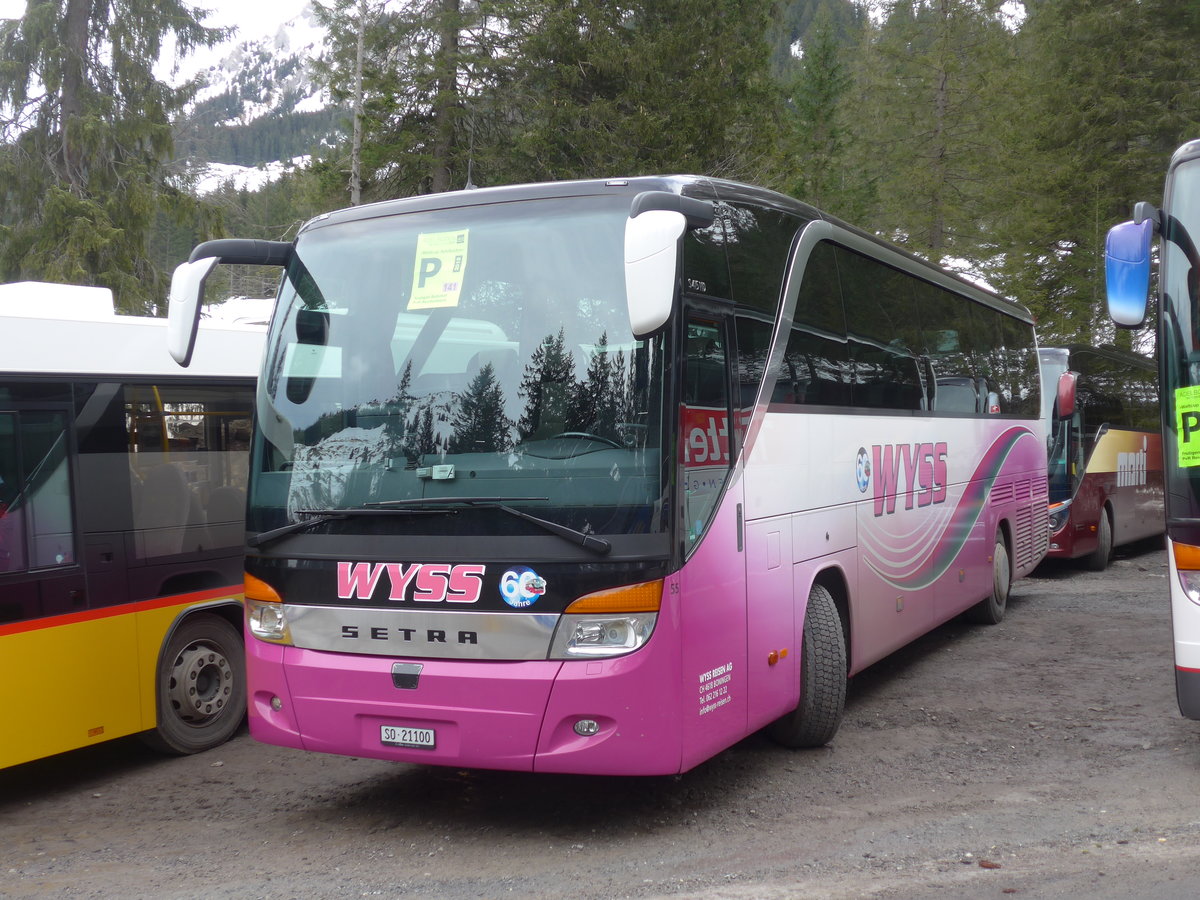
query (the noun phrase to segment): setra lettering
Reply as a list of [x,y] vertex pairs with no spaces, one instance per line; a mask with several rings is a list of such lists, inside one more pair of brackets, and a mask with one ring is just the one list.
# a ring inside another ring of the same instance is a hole
[[476,631],[457,631],[452,637],[443,629],[426,629],[418,639],[418,629],[404,627],[362,626],[348,624],[340,626],[340,635],[343,639],[356,641],[365,639],[375,641],[387,641],[396,640],[403,643],[447,644],[452,642],[462,645],[478,645],[480,640]]

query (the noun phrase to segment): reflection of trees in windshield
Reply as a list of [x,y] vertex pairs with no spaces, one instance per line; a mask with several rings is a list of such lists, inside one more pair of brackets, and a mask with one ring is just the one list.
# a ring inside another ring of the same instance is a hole
[[517,425],[520,440],[524,442],[539,436],[546,436],[566,430],[575,385],[573,355],[566,349],[564,329],[560,329],[556,335],[547,335],[540,343],[525,368],[519,392],[525,404],[525,409]]
[[509,441],[510,424],[504,413],[503,392],[496,379],[494,366],[486,362],[463,393],[456,395],[457,402],[450,423],[454,429],[447,442],[447,452],[454,453],[501,451],[506,449]]
[[[586,371],[578,378],[575,353],[568,349],[564,328],[543,337],[524,367],[518,384],[501,378],[492,362],[484,363],[461,391],[440,390],[421,395],[413,389],[411,365],[406,365],[395,394],[384,402],[376,400],[355,407],[354,424],[368,429],[383,425],[380,446],[384,456],[404,458],[413,466],[428,456],[480,452],[509,452],[526,443],[566,433],[590,433],[624,445],[643,442],[646,397],[636,398],[639,389],[632,357],[621,351],[610,351],[606,332],[601,333],[588,357]],[[351,423],[339,410],[319,417],[318,442]],[[519,415],[514,419],[507,398],[515,392]],[[642,375],[640,391],[646,390]]]

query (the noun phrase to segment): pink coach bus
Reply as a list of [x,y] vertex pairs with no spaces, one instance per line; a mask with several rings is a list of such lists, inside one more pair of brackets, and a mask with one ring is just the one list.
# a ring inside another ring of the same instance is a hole
[[956,615],[999,623],[1012,581],[1034,568],[1047,546],[1047,467],[1034,330],[1028,312],[796,201],[746,184],[683,176],[517,186],[419,197],[338,211],[308,223],[293,243],[232,240],[203,243],[177,272],[172,295],[172,352],[185,361],[205,277],[218,262],[284,267],[259,386],[249,494],[246,618],[250,732],[262,742],[316,751],[449,766],[598,774],[666,774],[687,770],[762,727],[789,747],[828,743],[840,723],[848,677]]

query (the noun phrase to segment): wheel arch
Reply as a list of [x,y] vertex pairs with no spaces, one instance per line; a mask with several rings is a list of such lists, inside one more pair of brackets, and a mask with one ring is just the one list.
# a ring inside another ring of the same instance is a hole
[[157,652],[156,667],[162,662],[162,656],[177,631],[192,617],[205,614],[216,615],[224,619],[237,630],[239,634],[243,634],[243,605],[235,599],[221,599],[186,607],[179,612],[164,633]]
[[1013,565],[1013,555],[1014,551],[1012,527],[1011,521],[1005,516],[1001,516],[998,520],[995,527],[995,531],[999,533],[1003,539],[1010,562],[1010,572]]
[[852,635],[850,609],[850,594],[848,582],[844,571],[838,566],[829,566],[817,572],[811,584],[819,584],[826,588],[832,596],[840,619],[846,651],[847,670],[850,670],[850,662],[853,657],[852,652]]

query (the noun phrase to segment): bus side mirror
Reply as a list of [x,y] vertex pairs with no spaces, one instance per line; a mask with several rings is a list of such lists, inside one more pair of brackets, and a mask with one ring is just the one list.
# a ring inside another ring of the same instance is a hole
[[687,227],[686,217],[679,211],[650,209],[626,221],[624,267],[629,321],[632,332],[639,339],[652,334],[667,322],[672,312],[677,281],[679,242]]
[[181,264],[175,270],[172,277],[168,306],[168,321],[167,340],[169,353],[182,366],[187,367],[190,363],[195,343],[206,278],[220,261],[218,257],[209,257]]
[[218,239],[199,244],[192,250],[188,262],[179,265],[173,273],[168,306],[168,351],[181,366],[188,367],[194,349],[206,279],[216,265],[223,263],[230,264],[287,266],[294,249],[292,243],[253,239]]
[[1077,373],[1067,371],[1061,374],[1058,379],[1055,412],[1057,419],[1068,419],[1074,414],[1076,406],[1076,397]]
[[625,232],[625,276],[629,319],[632,332],[638,339],[646,337],[661,328],[670,318],[676,293],[680,237],[689,229],[707,228],[716,221],[716,208],[712,202],[665,191],[644,191],[633,198]]
[[1140,327],[1145,320],[1150,281],[1150,249],[1154,228],[1154,219],[1143,218],[1138,221],[1125,222],[1112,227],[1107,235],[1105,251],[1106,289],[1109,314],[1116,325],[1129,328]]

